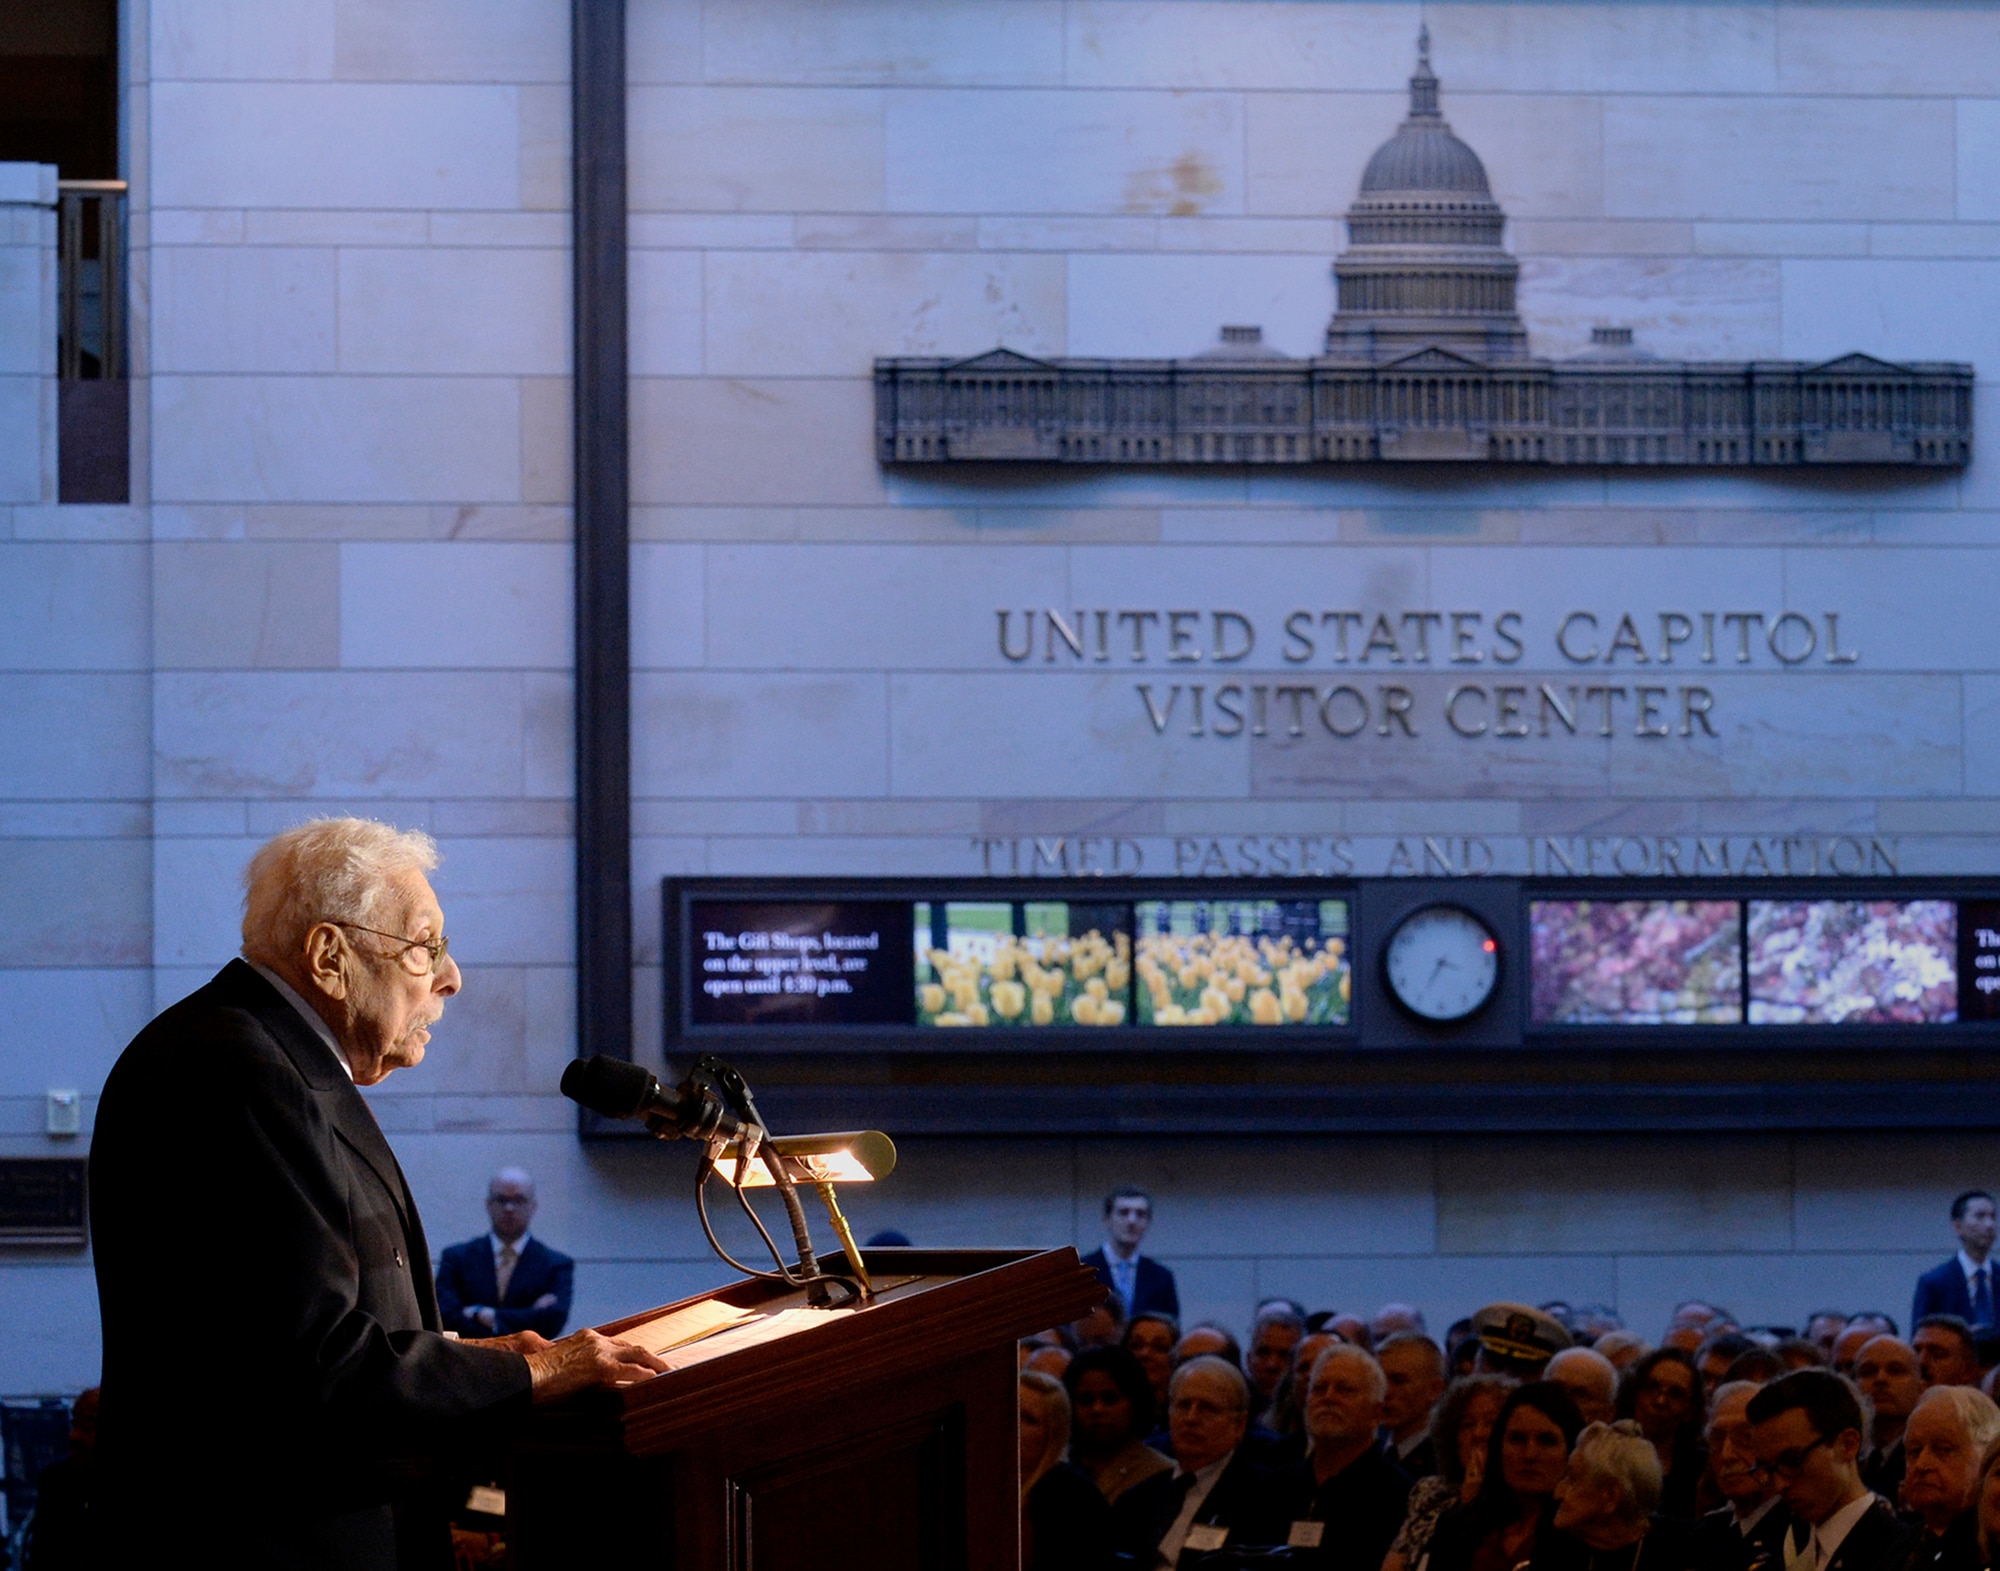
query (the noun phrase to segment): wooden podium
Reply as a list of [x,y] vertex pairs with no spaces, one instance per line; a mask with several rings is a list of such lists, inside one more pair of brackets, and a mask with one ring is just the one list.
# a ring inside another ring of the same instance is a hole
[[[869,1249],[864,1257],[880,1291],[866,1306],[817,1313],[807,1327],[766,1343],[707,1358],[615,1393],[592,1393],[536,1417],[509,1455],[506,1477],[509,1544],[517,1571],[607,1567],[689,1571],[1019,1571],[1017,1339],[1076,1318],[1103,1299],[1106,1290],[1071,1248],[1050,1251]],[[614,1335],[676,1308],[711,1300],[766,1316],[803,1307],[803,1294],[755,1278],[599,1327]]]

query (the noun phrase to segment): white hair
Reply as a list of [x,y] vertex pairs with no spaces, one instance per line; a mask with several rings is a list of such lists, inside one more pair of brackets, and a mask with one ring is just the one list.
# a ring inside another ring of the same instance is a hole
[[250,958],[267,964],[288,962],[299,954],[312,927],[322,922],[347,922],[369,927],[384,927],[400,913],[385,910],[395,878],[411,872],[426,873],[438,865],[436,842],[423,832],[402,830],[381,822],[350,817],[313,819],[277,835],[258,850],[244,872],[243,952]]
[[1611,1424],[1591,1423],[1580,1434],[1571,1455],[1590,1473],[1617,1485],[1621,1497],[1620,1518],[1634,1524],[1646,1522],[1658,1507],[1663,1487],[1663,1474],[1656,1447],[1645,1439],[1638,1425],[1628,1418]]
[[1356,1361],[1362,1366],[1372,1401],[1381,1402],[1387,1395],[1387,1378],[1378,1361],[1367,1350],[1342,1342],[1328,1347],[1318,1357],[1311,1372],[1311,1380],[1316,1381],[1319,1372],[1333,1363],[1341,1361]]
[[1971,1450],[1983,1454],[2000,1436],[2000,1406],[1991,1398],[1974,1388],[1957,1386],[1933,1386],[1920,1397],[1912,1412],[1933,1406],[1948,1406],[1952,1408],[1967,1436]]

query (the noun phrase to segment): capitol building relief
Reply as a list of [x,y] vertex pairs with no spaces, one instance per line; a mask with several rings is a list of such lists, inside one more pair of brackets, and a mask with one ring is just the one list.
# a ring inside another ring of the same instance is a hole
[[1559,362],[1533,358],[1516,302],[1519,265],[1502,241],[1505,219],[1478,156],[1445,121],[1424,33],[1406,120],[1370,160],[1346,219],[1350,245],[1333,265],[1338,300],[1320,356],[1303,361],[1268,347],[1258,326],[1222,326],[1219,343],[1190,359],[1038,359],[1001,347],[970,358],[888,358],[875,362],[877,458],[888,465],[1016,461],[1113,465],[1302,464],[1397,461],[1606,466],[1966,466],[1971,455],[1973,367],[1953,362],[1891,362],[1856,352],[1831,361],[1671,362],[1651,356],[1626,325],[1598,325],[1587,353]]

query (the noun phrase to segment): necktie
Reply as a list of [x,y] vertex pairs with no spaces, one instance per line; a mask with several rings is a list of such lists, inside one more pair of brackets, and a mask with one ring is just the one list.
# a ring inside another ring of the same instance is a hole
[[511,1244],[503,1244],[496,1261],[496,1279],[497,1297],[504,1303],[515,1267],[518,1262],[518,1253]]
[[1990,1327],[1993,1323],[1993,1310],[1989,1279],[1989,1267],[1983,1263],[1974,1273],[1971,1309],[1971,1319],[1975,1325]]

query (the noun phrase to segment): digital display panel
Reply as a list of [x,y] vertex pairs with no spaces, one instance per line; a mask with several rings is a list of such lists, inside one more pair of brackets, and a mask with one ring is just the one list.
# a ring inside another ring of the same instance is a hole
[[1959,971],[1958,1013],[1961,1020],[1987,1022],[2000,1020],[2000,901],[1972,900],[1958,903]]
[[690,902],[686,940],[688,1018],[696,1026],[909,1025],[912,1020],[908,962],[912,940],[911,907],[907,901],[694,901]]
[[1138,1024],[1157,1026],[1231,1026],[1346,1025],[1353,993],[1345,900],[1188,900],[1140,902],[1136,907],[1135,998]]
[[1132,966],[1131,905],[1051,901],[969,901],[965,902],[919,902],[914,906],[915,1020],[922,1027],[961,1028],[1113,1027],[1129,1021]]
[[1752,1024],[1939,1023],[1958,1019],[1957,908],[1953,901],[1752,900],[1748,920],[1749,1018]]
[[1531,1021],[1536,1024],[1729,1024],[1743,1021],[1742,912],[1739,902],[1674,900],[1557,900],[1530,902]]

